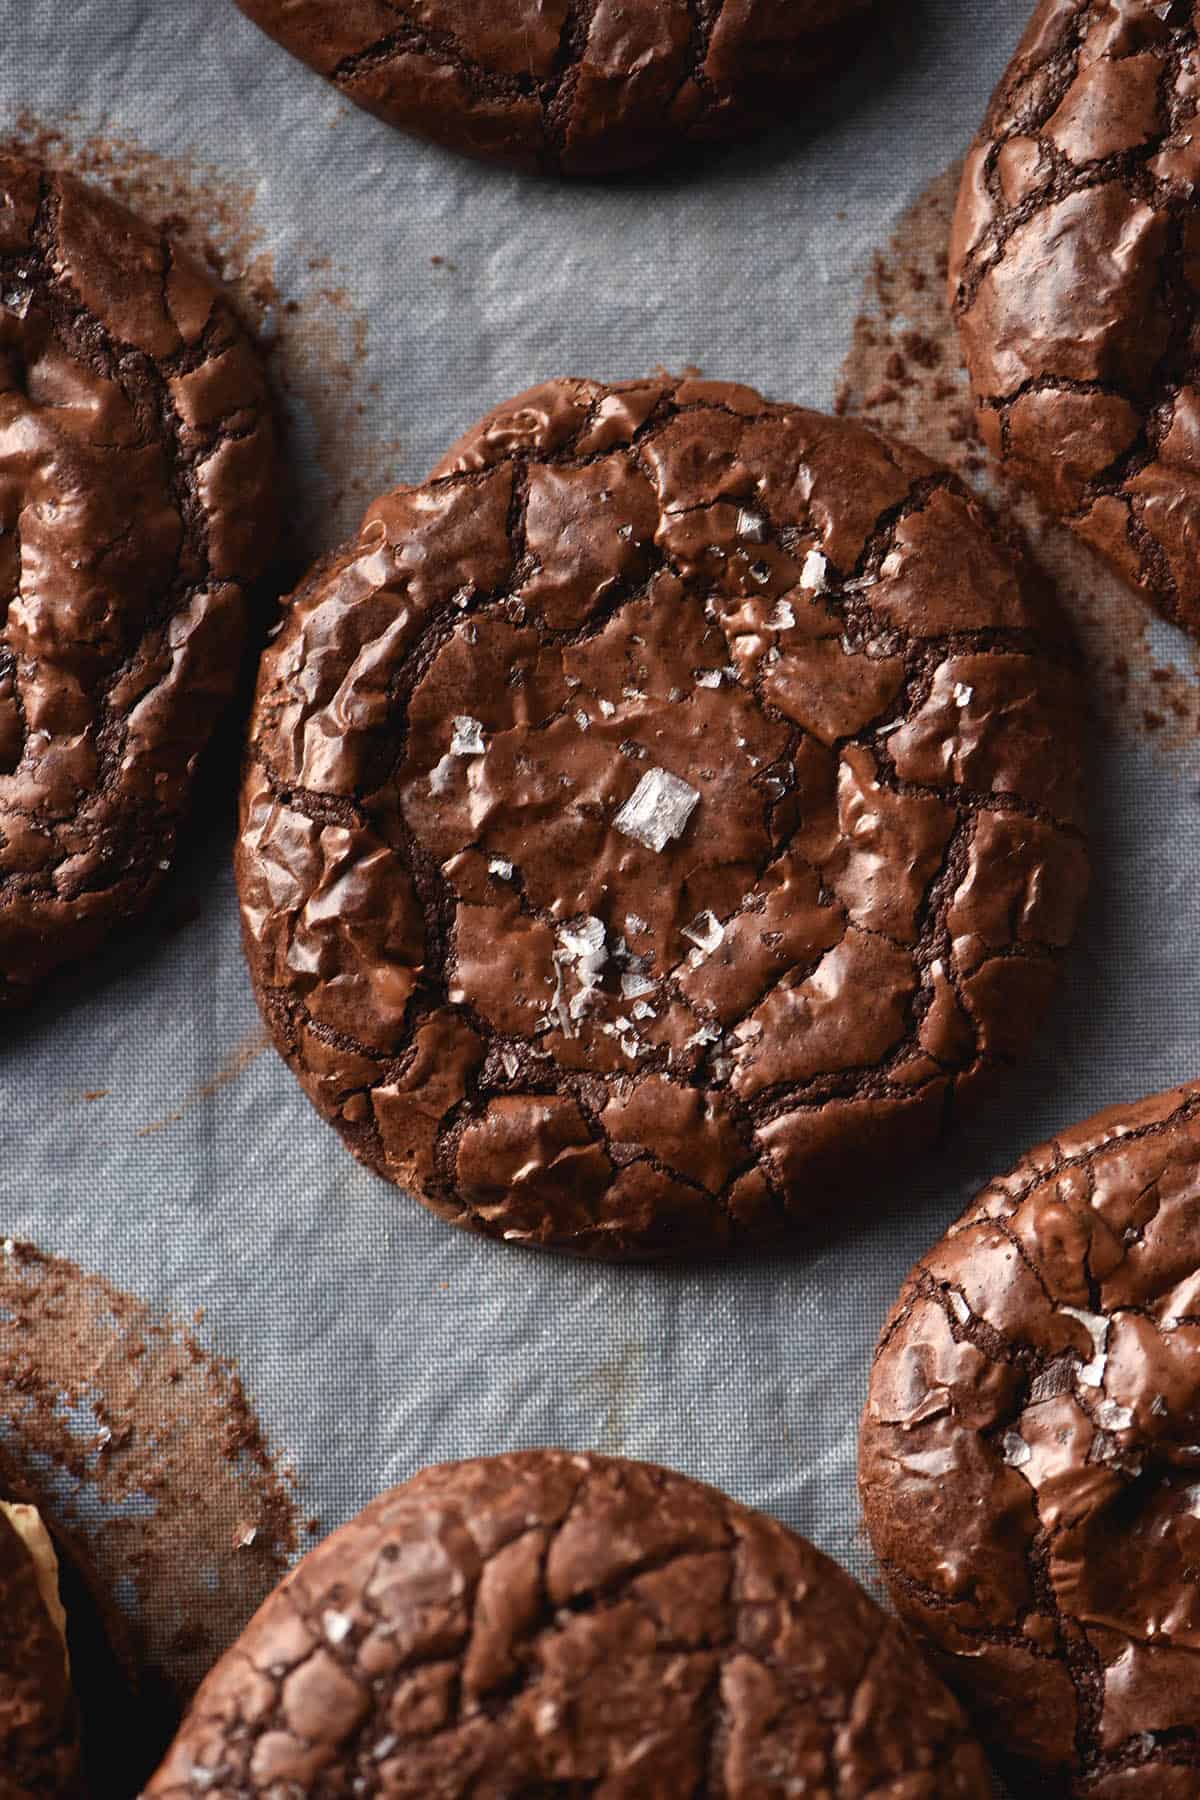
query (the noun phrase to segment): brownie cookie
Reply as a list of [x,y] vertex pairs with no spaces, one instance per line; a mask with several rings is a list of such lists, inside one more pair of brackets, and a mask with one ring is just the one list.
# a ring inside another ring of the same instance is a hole
[[77,1714],[71,1686],[65,1615],[60,1597],[58,1563],[52,1540],[35,1507],[22,1503],[0,1502],[0,1800],[66,1800],[81,1793]]
[[210,278],[152,229],[96,190],[9,157],[0,157],[0,852],[0,1004],[27,998],[56,965],[88,955],[115,923],[138,911],[162,881],[187,805],[194,763],[234,685],[243,640],[246,583],[261,575],[273,550],[276,508],[274,431],[263,373],[245,334]]
[[938,1665],[976,1714],[983,1733],[1050,1778],[1050,1791],[1102,1800],[1183,1800],[1200,1792],[1200,1307],[1200,1084],[1137,1104],[1113,1108],[1027,1156],[1011,1175],[992,1184],[909,1278],[877,1351],[861,1442],[860,1480],[868,1523],[900,1611],[937,1653]]
[[526,169],[582,176],[622,171],[660,160],[686,144],[746,135],[802,108],[810,79],[849,56],[873,0],[597,0],[490,0],[236,0],[241,9],[276,40],[333,82],[340,93],[392,123],[459,150]]
[[398,490],[370,507],[359,538],[319,566],[291,599],[260,673],[243,794],[237,865],[250,972],[280,1050],[356,1155],[449,1218],[491,1235],[608,1256],[703,1250],[819,1212],[836,1190],[933,1142],[952,1098],[1021,1048],[1053,985],[1084,891],[1077,675],[1040,589],[952,475],[857,425],[778,405],[732,384],[654,380],[608,388],[582,380],[551,383],[501,407],[470,432],[422,486]]
[[901,1633],[842,1570],[778,1523],[678,1474],[622,1459],[541,1451],[432,1467],[378,1499],[302,1561],[206,1680],[147,1798],[235,1800],[299,1791],[315,1800],[349,1793],[418,1800],[563,1794],[665,1800],[718,1795],[730,1800],[782,1800],[789,1795],[987,1800],[991,1781],[957,1706]]
[[1003,464],[1169,619],[1200,634],[1200,313],[1196,307],[1200,225],[1194,190],[1200,178],[1199,69],[1196,5],[1148,0],[1042,0],[997,91],[965,168],[951,247],[950,285],[984,438]]

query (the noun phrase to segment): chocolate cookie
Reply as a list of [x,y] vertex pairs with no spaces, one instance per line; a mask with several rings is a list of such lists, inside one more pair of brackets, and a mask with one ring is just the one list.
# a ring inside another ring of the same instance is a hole
[[115,923],[140,910],[163,880],[187,806],[194,764],[234,686],[242,646],[247,583],[261,575],[273,550],[276,508],[274,431],[262,369],[244,333],[212,280],[159,233],[92,188],[9,157],[0,157],[0,855],[0,1004],[26,998],[56,965],[88,955]]
[[1011,1175],[992,1184],[909,1278],[877,1352],[861,1443],[860,1480],[868,1524],[900,1611],[922,1635],[987,1736],[1051,1778],[1051,1791],[1096,1800],[1183,1800],[1200,1792],[1200,1524],[1200,1320],[1200,1084],[1140,1103],[1111,1109],[1027,1156]]
[[342,94],[388,121],[454,148],[526,169],[586,176],[625,170],[659,160],[689,143],[747,135],[777,117],[803,110],[807,82],[853,52],[855,34],[874,0],[590,0],[586,7],[563,0],[328,0],[237,0],[239,8],[286,48],[331,80]]
[[666,1800],[717,1794],[729,1800],[781,1800],[792,1794],[986,1800],[991,1782],[958,1708],[897,1628],[839,1567],[777,1523],[675,1473],[620,1459],[542,1451],[433,1467],[381,1497],[309,1555],[269,1599],[203,1685],[165,1763],[146,1791],[150,1798],[240,1800],[292,1791],[309,1795],[386,1794],[395,1800],[564,1794]]
[[0,1800],[70,1800],[81,1793],[77,1714],[71,1687],[65,1617],[59,1593],[58,1566],[53,1543],[35,1508],[25,1504],[0,1502]]
[[1200,317],[1196,296],[1200,228],[1194,192],[1200,177],[1198,7],[1150,0],[1042,0],[1000,85],[965,168],[952,241],[950,283],[984,439],[1009,469],[1171,620],[1200,634]]
[[818,1213],[838,1189],[933,1142],[952,1101],[1021,1047],[1054,982],[1084,890],[1077,674],[1039,587],[954,477],[858,425],[778,405],[732,384],[654,380],[608,388],[581,380],[550,383],[495,411],[461,441],[424,485],[396,491],[369,508],[359,539],[319,566],[291,600],[259,674],[236,864],[251,974],[276,1042],[315,1102],[369,1167],[417,1190],[440,1215],[494,1236],[609,1256],[703,1250]]

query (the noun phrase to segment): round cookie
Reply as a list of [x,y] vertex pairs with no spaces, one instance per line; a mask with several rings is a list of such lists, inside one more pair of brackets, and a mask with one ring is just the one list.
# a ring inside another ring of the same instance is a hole
[[1051,1792],[1098,1800],[1184,1800],[1200,1788],[1200,1525],[1196,1520],[1200,1477],[1200,1084],[1107,1111],[1025,1157],[1010,1176],[993,1183],[909,1277],[877,1350],[860,1446],[860,1483],[868,1525],[900,1612],[915,1628],[989,1740],[1024,1760],[1024,1779],[1045,1775]]
[[357,1156],[452,1220],[490,1235],[608,1257],[702,1251],[816,1216],[842,1191],[934,1142],[950,1105],[1021,1048],[1053,985],[1083,894],[1079,692],[1073,656],[1036,582],[952,475],[858,425],[779,405],[730,384],[659,380],[618,385],[562,380],[524,394],[474,427],[423,485],[396,491],[369,508],[359,538],[318,566],[290,601],[260,671],[243,792],[237,868],[250,973],[278,1047]]
[[991,1781],[958,1708],[903,1635],[848,1576],[801,1538],[710,1488],[648,1464],[544,1450],[433,1467],[378,1499],[310,1554],[283,1583],[203,1685],[146,1800],[189,1800],[201,1786],[212,1800],[245,1800],[294,1790],[314,1797],[359,1793],[411,1800],[563,1794],[662,1800],[718,1795],[734,1800],[903,1795],[905,1800],[988,1800]]
[[73,1800],[82,1794],[77,1712],[71,1686],[65,1619],[58,1591],[58,1568],[52,1541],[33,1506],[5,1503],[0,1504],[0,1800]]
[[234,687],[244,636],[247,585],[262,574],[274,549],[276,504],[274,428],[262,369],[246,335],[211,279],[159,233],[89,186],[0,155],[0,865],[0,1005],[27,999],[56,965],[88,956],[112,927],[140,910],[163,880],[187,808],[194,764]]
[[777,116],[793,116],[810,80],[851,55],[873,0],[593,0],[585,8],[565,0],[363,0],[237,0],[239,8],[281,44],[333,82],[340,93],[394,124],[470,154],[528,169],[577,176],[602,175],[656,162],[689,144],[750,134]]
[[1200,634],[1200,355],[1197,351],[1200,145],[1196,114],[1200,88],[1196,5],[1145,0],[1042,0],[996,93],[965,168],[952,238],[950,288],[985,441],[1004,465],[1166,616]]

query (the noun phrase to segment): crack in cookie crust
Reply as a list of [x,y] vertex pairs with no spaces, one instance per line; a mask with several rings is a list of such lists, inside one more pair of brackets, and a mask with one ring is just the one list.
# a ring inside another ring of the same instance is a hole
[[453,1220],[495,1236],[607,1256],[705,1250],[817,1215],[839,1189],[938,1136],[949,1108],[1018,1051],[1052,986],[1083,895],[1079,695],[1073,653],[1036,582],[954,477],[860,427],[780,406],[726,383],[551,383],[490,414],[421,486],[386,496],[369,511],[359,540],[314,571],[262,662],[244,789],[237,866],[250,971],[281,1051],[358,1156]]
[[998,1745],[1056,1778],[1056,1789],[1093,1800],[1168,1800],[1194,1792],[1200,1777],[1200,1660],[1196,1630],[1197,1357],[1200,1353],[1198,1186],[1200,1089],[1194,1085],[1137,1105],[1112,1109],[1026,1157],[1011,1176],[992,1184],[909,1278],[880,1340],[860,1445],[860,1482],[867,1519],[900,1611],[936,1652],[939,1666]]
[[916,1800],[985,1800],[991,1781],[955,1703],[855,1582],[802,1539],[711,1489],[649,1465],[545,1451],[431,1468],[376,1501],[301,1563],[206,1681],[168,1759],[147,1791],[152,1800],[184,1800],[202,1787],[214,1800],[265,1800],[293,1782],[314,1800],[345,1794],[450,1800],[471,1795],[671,1796],[673,1800],[775,1800],[801,1792],[849,1800],[902,1792]]
[[138,911],[161,883],[189,797],[193,765],[234,685],[243,639],[246,588],[266,569],[275,540],[275,435],[264,377],[246,337],[212,281],[156,233],[101,193],[7,156],[0,170],[0,1003],[26,998],[56,964],[88,954],[114,923]]
[[792,0],[788,6],[762,5],[756,0],[509,0],[496,7],[446,0],[237,0],[242,10],[282,45],[325,75],[346,96],[391,122],[475,155],[533,169],[586,177],[654,162],[686,143],[748,134],[772,116],[794,110],[805,81],[852,54],[854,26],[861,24],[873,0]]
[[1194,543],[1200,522],[1200,373],[1196,344],[1195,266],[1198,237],[1195,189],[1200,173],[1200,67],[1195,6],[1128,0],[1043,0],[995,96],[965,168],[951,245],[950,286],[985,441],[1010,470],[1170,620],[1200,633],[1200,584]]

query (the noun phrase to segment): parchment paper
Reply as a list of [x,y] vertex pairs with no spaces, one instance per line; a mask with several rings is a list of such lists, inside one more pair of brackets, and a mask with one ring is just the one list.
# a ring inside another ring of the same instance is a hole
[[[1200,1074],[1195,944],[1200,940],[1200,750],[1097,735],[1094,899],[1060,1002],[1031,1059],[943,1155],[881,1195],[875,1219],[799,1252],[729,1267],[644,1271],[576,1266],[469,1240],[355,1166],[263,1039],[240,954],[225,817],[210,815],[164,909],[71,990],[25,1022],[6,1022],[0,1064],[5,1227],[175,1310],[205,1306],[207,1337],[237,1360],[272,1437],[296,1466],[306,1507],[330,1527],[427,1461],[540,1444],[622,1451],[691,1471],[802,1530],[869,1583],[873,1570],[854,1495],[855,1434],[874,1338],[904,1273],[983,1181],[1032,1143],[1103,1105]],[[964,147],[1027,16],[1027,0],[884,1],[894,19],[851,76],[799,99],[797,128],[696,171],[613,186],[558,186],[482,167],[401,135],[358,111],[260,35],[226,0],[8,0],[0,88],[10,129],[25,109],[75,143],[114,136],[246,195],[243,237],[309,331],[289,392],[298,475],[289,532],[296,551],[332,542],[389,475],[418,479],[465,425],[496,401],[552,374],[639,375],[658,363],[751,382],[772,397],[828,406],[871,262],[909,203]],[[1188,664],[1183,641],[1155,628],[1156,654]]]

